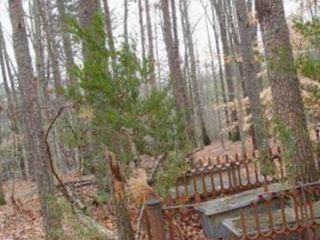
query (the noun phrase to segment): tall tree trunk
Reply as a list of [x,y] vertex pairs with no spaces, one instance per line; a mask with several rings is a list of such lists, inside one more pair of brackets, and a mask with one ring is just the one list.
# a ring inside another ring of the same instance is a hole
[[260,96],[260,89],[255,65],[253,49],[253,45],[250,34],[250,24],[245,0],[235,0],[236,9],[238,20],[238,24],[241,43],[240,42],[241,55],[242,57],[243,75],[245,83],[246,93],[249,99],[250,110],[252,115],[255,140],[256,141],[258,150],[260,154],[261,166],[267,168],[270,155],[270,150],[267,133],[266,126],[264,119]]
[[57,204],[54,193],[54,186],[52,176],[50,170],[50,156],[45,141],[45,134],[44,134],[40,108],[36,87],[35,77],[33,73],[31,57],[30,55],[26,30],[24,18],[24,14],[21,0],[9,0],[9,10],[12,27],[14,51],[20,77],[20,83],[22,92],[23,105],[24,113],[26,117],[27,125],[27,130],[28,140],[33,149],[32,156],[37,167],[34,170],[41,203],[41,207],[43,214],[45,231],[47,239],[61,239],[62,229],[60,218],[56,204]]
[[156,86],[155,71],[155,59],[154,52],[153,35],[151,19],[150,13],[150,9],[149,0],[145,0],[146,18],[147,29],[148,41],[148,49],[149,67],[150,74],[149,77],[149,82],[152,88],[152,89],[156,89],[157,85]]
[[[214,35],[216,50],[218,61],[219,73],[219,77],[221,88],[223,104],[226,105],[228,101],[227,100],[225,85],[224,79],[224,75],[222,62],[221,57],[221,52],[220,48],[219,39],[217,28],[215,22],[216,24],[216,17],[215,10],[213,5],[213,3],[211,7],[212,13],[213,22],[212,24]],[[229,114],[227,106],[224,107],[224,112],[227,126],[231,125],[230,124],[229,118]]]
[[[179,48],[177,34],[176,24],[172,25],[170,16],[168,0],[161,0],[161,7],[163,18],[163,29],[164,39],[166,47],[167,56],[169,64],[170,74],[172,80],[174,93],[176,102],[176,108],[178,112],[184,113],[184,118],[186,125],[187,123],[186,129],[188,134],[191,139],[194,139],[194,129],[192,129],[192,122],[189,111],[188,107],[188,103],[186,87],[184,83],[180,62]],[[174,9],[173,11],[173,22],[177,23],[176,22],[176,18],[174,16]],[[173,38],[172,30],[175,33]]]
[[107,42],[110,50],[112,54],[111,55],[112,66],[113,76],[115,80],[117,77],[117,68],[116,64],[117,64],[116,60],[115,51],[114,38],[113,34],[111,18],[108,0],[104,0],[104,7],[105,21],[107,36]]
[[[228,101],[230,102],[234,102],[235,100],[235,95],[234,84],[232,74],[232,64],[230,60],[231,55],[231,50],[229,45],[227,27],[226,17],[224,5],[224,1],[222,0],[211,0],[211,2],[215,8],[220,28],[220,33],[222,45],[224,56],[224,61],[226,81],[227,85]],[[234,108],[231,112],[231,125],[233,125],[232,130],[229,136],[231,140],[239,140],[239,132],[237,112]]]
[[143,8],[142,3],[141,1],[143,0],[138,0],[138,5],[139,19],[140,31],[141,43],[141,47],[142,53],[141,51],[142,57],[143,61],[144,60],[146,56],[145,43],[145,33],[143,17]]
[[[318,179],[315,163],[312,151],[312,146],[308,132],[305,114],[296,70],[289,35],[289,30],[286,22],[283,4],[282,0],[255,0],[257,14],[261,29],[268,69],[268,73],[271,84],[271,88],[273,100],[273,106],[278,126],[279,133],[283,151],[289,155],[288,172],[293,174],[293,178],[297,181],[314,181]],[[283,134],[290,135],[289,139]]]
[[256,72],[258,75],[258,79],[260,90],[261,92],[263,89],[263,79],[262,74],[260,74],[262,70],[262,67],[261,62],[260,62],[258,57],[260,53],[258,47],[258,23],[255,19],[255,9],[253,6],[253,0],[248,0],[247,3],[248,16],[250,24],[250,26],[251,40],[254,52],[255,57],[254,60]]
[[157,72],[158,80],[158,84],[160,88],[161,82],[161,64],[159,50],[158,32],[157,29],[158,31],[157,25],[158,27],[157,18],[158,12],[156,12],[154,16],[154,26],[155,42],[155,46],[156,60]]
[[55,35],[55,30],[53,26],[51,13],[49,5],[50,3],[43,0],[37,0],[39,5],[39,12],[41,16],[42,21],[45,34],[48,47],[48,54],[51,60],[52,65],[51,67],[53,75],[54,85],[56,96],[61,96],[62,94],[62,81],[59,63],[59,57],[55,40],[54,33]]
[[207,39],[209,46],[210,60],[210,64],[212,72],[212,76],[214,85],[214,100],[216,107],[216,112],[218,120],[218,130],[219,134],[218,134],[221,141],[221,144],[223,148],[225,147],[224,142],[224,137],[222,133],[222,119],[219,104],[220,104],[218,90],[218,84],[217,82],[218,80],[216,76],[214,58],[215,60],[214,56],[209,31],[207,19],[206,20],[206,27]]
[[73,53],[70,36],[67,31],[67,24],[66,17],[67,17],[64,0],[57,0],[57,4],[59,13],[59,16],[60,32],[62,39],[63,43],[63,47],[65,55],[66,64],[66,68],[68,76],[68,86],[74,88],[77,93],[78,91],[78,84],[77,79],[75,75],[72,70],[75,64],[74,62]]
[[189,20],[188,4],[186,0],[182,0],[181,2],[181,6],[183,14],[182,17],[184,18],[184,22],[185,28],[184,26],[187,47],[190,57],[190,61],[191,61],[190,65],[191,69],[190,69],[192,85],[193,85],[193,90],[195,97],[195,112],[199,119],[201,134],[202,142],[205,146],[210,145],[211,141],[207,133],[207,131],[205,125],[204,113],[202,100],[200,96],[199,80],[197,74],[197,68],[196,63],[195,52],[193,43],[191,26]]
[[128,0],[124,0],[124,41],[127,46],[128,46],[129,42],[128,27],[128,10],[129,12]]
[[[79,8],[80,22],[82,26],[83,27],[87,28],[91,26],[94,17],[100,9],[100,1],[98,0],[80,0],[79,3]],[[86,47],[85,44],[83,44],[82,49],[82,51],[84,59],[87,59],[88,57],[89,51]],[[101,40],[100,38],[99,41]]]
[[[3,50],[5,47],[1,23],[0,25],[0,65],[2,76],[4,88],[5,91],[8,104],[8,114],[10,119],[12,131],[13,131],[13,134],[19,135],[20,133],[18,118],[16,111],[16,102],[9,85],[5,63],[5,58],[3,52]],[[22,179],[26,179],[27,177],[25,162],[25,158],[24,160],[23,155],[22,147],[21,143],[18,143],[17,150],[18,151],[14,151],[14,159],[17,159],[21,173]]]
[[[27,129],[25,116],[26,115],[17,110],[22,105],[16,89],[14,78],[12,71],[13,70],[19,79],[19,75],[14,68],[14,67],[7,51],[6,44],[3,34],[2,29],[0,34],[2,45],[3,56],[7,70],[8,78],[10,83],[10,87],[12,94],[12,99],[14,103],[14,111],[18,127],[20,127],[20,132],[26,133]],[[24,158],[24,163],[19,163],[26,166],[26,175],[30,175],[34,181],[34,172],[32,151],[32,147],[29,143],[27,138],[27,134],[24,134],[23,142],[18,144],[17,152],[19,159]],[[21,88],[19,84],[19,89],[21,92]],[[25,156],[23,155],[25,151]],[[25,146],[25,148],[22,147]]]
[[42,115],[45,119],[49,117],[48,109],[47,106],[48,106],[49,98],[47,89],[49,82],[49,78],[46,78],[45,69],[45,56],[43,36],[42,25],[42,20],[40,10],[40,0],[33,0],[32,13],[34,17],[33,32],[33,39],[34,39],[33,43],[35,54],[35,63],[37,80],[39,84],[39,90],[38,90],[40,102],[44,106],[44,110],[42,111]]

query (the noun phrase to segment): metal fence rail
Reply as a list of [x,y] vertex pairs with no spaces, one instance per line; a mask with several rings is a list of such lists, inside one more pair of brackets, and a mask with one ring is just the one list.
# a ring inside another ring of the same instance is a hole
[[[260,173],[257,157],[254,152],[249,158],[246,154],[240,159],[236,153],[232,158],[228,154],[223,158],[217,158],[214,164],[210,158],[205,165],[202,160],[194,165],[195,167],[181,176],[177,178],[174,188],[165,199],[146,209],[149,220],[149,231],[150,239],[159,240],[177,240],[206,239],[204,235],[199,214],[195,211],[194,207],[197,203],[223,196],[231,195],[252,189],[287,180],[286,172],[279,148],[270,161],[273,167],[273,173],[267,176]],[[238,222],[238,235],[235,235],[233,239],[253,240],[260,239],[278,239],[273,236],[280,236],[285,237],[280,239],[320,239],[316,230],[317,222],[315,218],[314,205],[311,200],[316,198],[320,199],[320,184],[314,184],[300,188],[296,188],[276,194],[272,193],[265,195],[261,195],[259,199],[252,205],[251,216],[243,212],[239,218],[232,221]],[[276,213],[276,217],[271,206],[276,199],[280,202],[281,207]],[[265,204],[266,213],[262,218],[257,206]],[[307,209],[308,215],[296,215],[304,209]],[[261,224],[268,222],[270,228],[262,227]],[[294,234],[298,238],[289,238]],[[307,234],[312,238],[303,238]],[[290,209],[290,220],[287,216]],[[305,200],[301,199],[301,196],[306,196]],[[288,209],[288,203],[292,208]],[[319,205],[319,217],[320,215],[320,203]],[[279,224],[279,219],[283,221]],[[220,240],[223,238],[213,239]]]
[[186,172],[176,180],[174,190],[170,192],[167,201],[173,204],[180,204],[190,202],[200,202],[209,199],[215,198],[223,195],[227,195],[237,193],[243,191],[260,187],[264,185],[281,181],[285,181],[286,177],[281,157],[278,154],[273,156],[270,162],[274,169],[273,174],[265,175],[260,174],[259,165],[258,161],[255,155],[250,158],[245,157],[241,160],[236,154],[231,162],[230,158],[227,154],[223,162],[219,157],[214,165],[210,159],[206,165],[203,164],[191,170]]
[[[252,203],[251,211],[247,212],[242,212],[240,217],[237,219],[230,220],[233,225],[237,225],[237,221],[240,226],[238,231],[235,235],[236,239],[246,240],[269,239],[306,239],[315,240],[320,239],[320,221],[320,182],[310,184],[292,188],[292,189],[276,193],[269,193],[261,196],[256,202]],[[274,209],[271,206],[274,201],[278,201],[280,204],[278,208]],[[258,212],[258,206],[263,205],[264,212]]]

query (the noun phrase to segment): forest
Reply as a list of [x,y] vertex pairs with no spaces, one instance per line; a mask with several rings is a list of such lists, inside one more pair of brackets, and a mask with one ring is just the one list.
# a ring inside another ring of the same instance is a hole
[[0,0],[0,240],[210,240],[299,240],[320,240],[320,2],[316,0]]

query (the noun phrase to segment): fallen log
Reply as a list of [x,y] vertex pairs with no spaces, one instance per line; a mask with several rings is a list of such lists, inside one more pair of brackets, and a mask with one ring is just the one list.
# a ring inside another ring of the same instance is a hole
[[102,239],[111,240],[118,240],[117,232],[112,230],[108,229],[104,226],[92,218],[78,211],[76,212],[79,221],[85,226],[90,229],[94,229],[100,235]]

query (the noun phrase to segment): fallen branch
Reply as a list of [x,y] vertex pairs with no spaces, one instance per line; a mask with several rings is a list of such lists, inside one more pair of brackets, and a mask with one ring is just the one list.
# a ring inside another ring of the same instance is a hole
[[151,186],[155,183],[155,179],[154,179],[157,172],[160,168],[161,164],[165,161],[168,155],[168,153],[164,153],[158,160],[156,164],[156,165],[151,172],[150,176],[148,178],[147,182],[149,186]]
[[95,229],[100,236],[104,239],[109,240],[118,240],[117,232],[110,230],[105,227],[92,218],[80,212],[78,212],[76,213],[80,222],[87,227],[91,229]]
[[[81,188],[87,186],[93,185],[97,183],[98,182],[94,179],[88,179],[86,180],[76,181],[66,182],[62,184],[65,186],[67,186],[73,188]],[[60,184],[58,184],[57,187],[60,188],[63,186]]]

